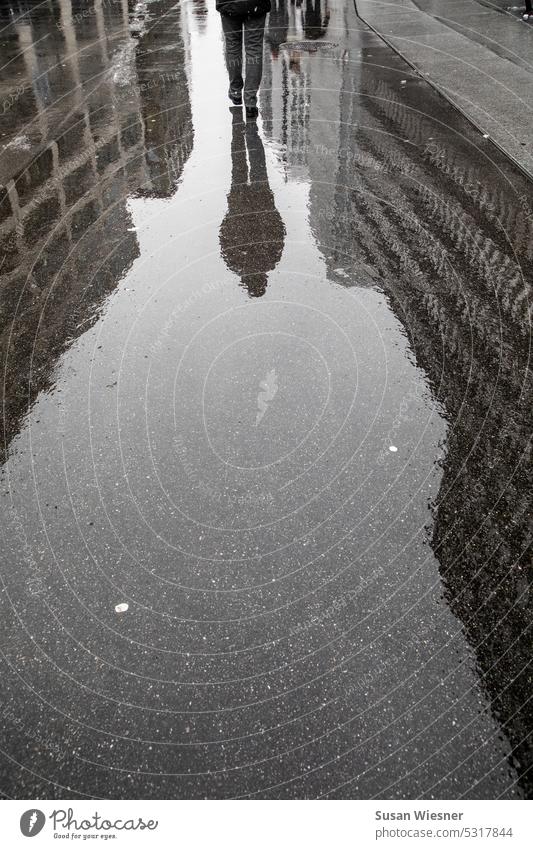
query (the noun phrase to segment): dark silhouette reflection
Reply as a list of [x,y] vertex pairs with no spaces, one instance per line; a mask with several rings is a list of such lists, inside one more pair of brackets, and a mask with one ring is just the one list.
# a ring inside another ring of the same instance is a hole
[[199,32],[204,33],[206,29],[207,23],[208,8],[205,0],[193,0],[192,5],[192,10],[195,22]]
[[273,270],[281,258],[284,243],[285,229],[281,216],[275,206],[274,197],[268,182],[264,148],[255,122],[243,123],[241,110],[233,110],[232,140],[231,145],[232,171],[231,189],[228,195],[228,209],[220,228],[220,243],[222,256],[228,268],[239,276],[250,297],[261,297],[266,291],[269,272]]
[[[0,157],[0,347],[2,423],[0,457],[5,460],[10,443],[39,392],[53,386],[53,370],[60,355],[98,318],[100,307],[139,255],[139,249],[126,199],[135,193],[166,198],[174,191],[192,146],[189,97],[185,72],[181,12],[173,0],[157,0],[150,4],[151,24],[133,42],[129,30],[135,5],[96,3],[88,15],[86,6],[65,0],[59,4],[1,4],[2,14],[12,21],[2,34],[4,62],[0,71],[0,83],[12,96],[2,115],[3,136]],[[47,51],[38,46],[46,35]]]
[[[429,117],[437,111],[433,93],[420,85],[398,96],[397,79],[405,70],[386,53],[379,73],[379,47],[373,46],[373,70],[353,62],[344,64],[340,108],[341,119],[330,138],[311,136],[307,149],[320,155],[308,159],[311,184],[310,226],[325,256],[331,279],[348,285],[334,274],[342,266],[345,278],[362,265],[372,268],[396,315],[405,327],[418,365],[423,367],[449,423],[442,481],[434,506],[433,550],[439,562],[446,599],[475,653],[479,678],[512,751],[511,762],[525,795],[533,795],[532,693],[531,678],[533,603],[530,524],[532,481],[530,460],[532,392],[530,364],[530,322],[527,305],[531,301],[533,222],[523,201],[531,196],[529,183],[493,150],[494,164],[475,155],[475,137],[456,114],[447,112],[447,130]],[[331,162],[334,189],[330,194],[321,178],[321,159]]]

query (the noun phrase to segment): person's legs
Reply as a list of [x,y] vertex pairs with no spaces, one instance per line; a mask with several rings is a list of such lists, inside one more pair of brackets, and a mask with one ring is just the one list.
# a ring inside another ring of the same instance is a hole
[[244,94],[245,107],[255,107],[257,102],[257,93],[261,81],[262,73],[264,28],[265,26],[266,15],[258,17],[251,17],[246,20],[244,24],[244,39],[246,63]]
[[229,78],[230,92],[236,95],[240,93],[243,87],[242,68],[243,34],[243,18],[225,15],[221,15],[225,46],[225,52],[226,64]]

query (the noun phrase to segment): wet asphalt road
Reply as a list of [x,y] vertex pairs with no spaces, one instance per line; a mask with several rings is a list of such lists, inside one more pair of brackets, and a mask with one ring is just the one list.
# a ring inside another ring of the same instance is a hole
[[58,2],[49,5],[0,4],[0,309],[3,383],[2,532],[0,647],[0,786],[5,797],[516,798],[531,796],[531,575],[528,557],[530,395],[528,306],[533,256],[531,186],[516,170],[357,19],[350,2],[275,4],[267,26],[260,121],[254,126],[227,105],[219,16],[203,2]]

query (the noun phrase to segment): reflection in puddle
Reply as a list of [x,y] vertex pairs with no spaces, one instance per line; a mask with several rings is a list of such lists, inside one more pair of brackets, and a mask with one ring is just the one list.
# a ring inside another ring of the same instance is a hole
[[242,110],[234,108],[231,150],[231,188],[228,197],[228,209],[220,229],[220,243],[222,256],[229,269],[237,274],[251,297],[261,297],[266,291],[268,275],[280,260],[283,248],[285,229],[280,215],[275,206],[274,197],[268,183],[264,148],[255,122],[243,123]]
[[[257,795],[263,797],[514,798],[531,794],[530,627],[533,601],[528,566],[529,334],[532,222],[523,209],[530,185],[371,34],[356,27],[351,3],[274,3],[266,31],[266,56],[258,127],[227,108],[218,15],[201,0],[76,4],[64,1],[23,11],[1,2],[4,106],[0,115],[0,280],[3,383],[3,522],[8,560],[3,567],[2,701],[10,707],[2,731],[2,780],[17,799],[57,794],[149,798]],[[14,732],[9,716],[22,717]]]

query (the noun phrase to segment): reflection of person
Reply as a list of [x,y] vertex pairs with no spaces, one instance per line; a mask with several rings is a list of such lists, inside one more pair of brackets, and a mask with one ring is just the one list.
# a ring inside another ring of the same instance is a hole
[[[226,62],[229,78],[229,97],[234,105],[240,105],[242,101],[242,91],[244,85],[244,100],[247,118],[253,119],[258,116],[257,95],[262,75],[263,51],[263,41],[266,15],[271,9],[271,0],[216,0],[216,8],[220,12],[224,36]],[[245,80],[242,75],[243,55],[243,37],[246,61]]]
[[207,17],[208,12],[206,4],[206,0],[193,0],[192,10],[199,32],[203,34],[206,31]]
[[304,20],[304,30],[306,39],[319,39],[326,34],[330,16],[327,0],[323,3],[325,7],[322,11],[322,0],[306,0],[306,4]]
[[288,0],[279,0],[271,10],[269,17],[266,33],[266,39],[270,47],[272,55],[275,59],[279,54],[279,49],[281,44],[286,42],[289,24],[288,4]]
[[232,181],[228,199],[228,209],[220,228],[220,240],[221,254],[228,268],[240,276],[244,287],[248,290],[250,297],[260,297],[266,292],[268,272],[273,270],[281,258],[284,243],[285,229],[281,216],[275,206],[274,197],[268,182],[264,149],[255,122],[244,124],[240,111],[234,111],[231,148],[232,162]]

